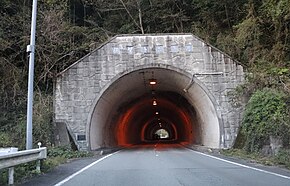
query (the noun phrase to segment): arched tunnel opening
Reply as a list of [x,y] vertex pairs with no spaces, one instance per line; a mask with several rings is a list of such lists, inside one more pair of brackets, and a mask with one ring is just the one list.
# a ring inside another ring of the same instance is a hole
[[[116,131],[119,136],[117,136],[118,145],[137,144],[157,140],[152,138],[157,130],[160,128],[164,128],[170,133],[171,139],[177,142],[189,142],[198,143],[198,138],[199,130],[197,118],[194,110],[188,102],[181,95],[171,92],[155,92],[155,97],[153,98],[151,94],[144,95],[138,98],[131,103],[125,104],[120,113],[119,119],[118,123],[120,124]],[[157,105],[153,105],[153,101],[157,101]],[[126,137],[121,135],[126,134]]]
[[204,145],[210,147],[219,148],[221,139],[221,130],[213,99],[203,86],[192,76],[183,72],[166,68],[151,68],[141,69],[126,73],[112,81],[105,89],[105,90],[96,100],[95,105],[91,112],[90,119],[87,126],[88,143],[91,150],[106,147],[124,147],[146,143],[150,143],[161,140],[156,134],[158,130],[162,129],[168,133],[168,137],[163,140],[175,143]]

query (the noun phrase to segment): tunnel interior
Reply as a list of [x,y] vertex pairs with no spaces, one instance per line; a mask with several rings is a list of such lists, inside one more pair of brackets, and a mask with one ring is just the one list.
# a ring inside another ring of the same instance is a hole
[[[181,95],[171,92],[155,92],[154,99],[151,93],[146,94],[138,98],[131,103],[127,103],[122,106],[118,113],[122,113],[116,117],[119,119],[118,123],[120,124],[117,129],[116,133],[121,136],[117,136],[118,145],[135,144],[157,140],[153,136],[158,129],[163,128],[169,132],[172,141],[180,142],[184,142],[189,141],[196,143],[198,142],[198,136],[197,138],[199,128],[198,124],[194,110],[190,105]],[[122,139],[123,130],[125,130],[126,137]],[[155,100],[158,105],[152,105]]]
[[[176,143],[204,145],[211,147],[219,147],[220,143],[220,131],[219,122],[212,99],[206,91],[195,79],[184,73],[172,70],[161,68],[149,68],[138,70],[125,74],[113,81],[97,99],[91,114],[87,133],[91,150],[106,147],[123,147],[159,141],[168,141]],[[169,135],[165,138],[161,138],[156,132],[161,129]]]

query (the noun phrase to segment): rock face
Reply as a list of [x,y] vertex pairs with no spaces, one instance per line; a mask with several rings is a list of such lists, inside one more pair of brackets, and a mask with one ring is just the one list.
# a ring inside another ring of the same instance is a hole
[[283,143],[282,139],[278,137],[271,136],[269,137],[270,139],[270,145],[272,152],[273,155],[277,155],[280,149],[281,147],[282,149]]
[[[244,81],[244,72],[242,66],[227,55],[196,37],[190,34],[165,34],[163,35],[121,35],[113,38],[81,59],[59,74],[56,80],[54,94],[54,111],[56,127],[60,123],[65,123],[69,133],[80,150],[89,150],[104,147],[118,146],[118,132],[108,132],[118,130],[116,115],[112,112],[120,112],[118,116],[123,114],[118,109],[125,104],[145,94],[147,90],[137,84],[138,76],[136,72],[145,74],[139,84],[145,84],[146,74],[149,70],[161,84],[155,91],[163,92],[170,91],[182,96],[187,100],[197,114],[198,128],[199,144],[215,148],[228,148],[232,146],[238,133],[243,107],[232,103],[232,98],[229,93]],[[128,78],[125,84],[122,78]],[[125,90],[137,90],[129,93]],[[189,140],[188,143],[196,143]]]

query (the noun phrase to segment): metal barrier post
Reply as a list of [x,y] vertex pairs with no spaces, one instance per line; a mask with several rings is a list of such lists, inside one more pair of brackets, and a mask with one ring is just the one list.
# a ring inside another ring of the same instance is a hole
[[[39,173],[41,172],[40,165],[41,167],[41,160],[37,160],[36,170],[38,174]],[[42,143],[40,142],[38,142],[37,146],[38,144],[38,148],[41,148]]]
[[41,164],[40,160],[37,160],[36,170],[38,174],[39,173],[41,172],[40,166]]
[[14,183],[14,167],[10,167],[12,168],[9,168],[8,172],[9,176],[8,179],[8,183],[9,185],[13,185]]

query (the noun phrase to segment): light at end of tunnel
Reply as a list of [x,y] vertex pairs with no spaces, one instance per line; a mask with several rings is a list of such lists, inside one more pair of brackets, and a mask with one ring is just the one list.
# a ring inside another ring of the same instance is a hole
[[152,85],[156,85],[157,83],[156,79],[150,79],[149,84]]
[[157,105],[157,101],[155,100],[153,100],[153,105],[156,106]]

